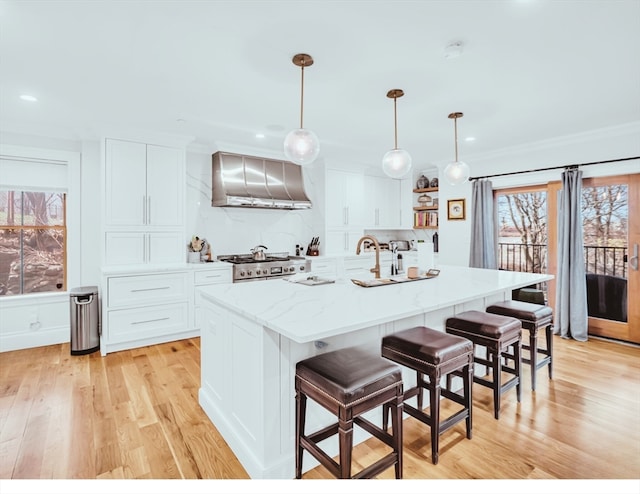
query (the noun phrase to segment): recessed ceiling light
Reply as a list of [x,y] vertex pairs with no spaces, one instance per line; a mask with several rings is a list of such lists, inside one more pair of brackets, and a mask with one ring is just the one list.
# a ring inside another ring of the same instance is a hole
[[477,139],[474,137],[467,137],[466,136],[465,141],[469,142],[474,141]]
[[177,118],[176,121],[179,124],[183,124],[187,121],[185,119],[181,118]]
[[22,99],[24,101],[32,102],[36,102],[39,100],[34,96],[26,94],[22,94],[21,96],[20,94],[20,99]]
[[265,138],[265,134],[261,133],[258,133],[254,136],[258,139],[263,139]]

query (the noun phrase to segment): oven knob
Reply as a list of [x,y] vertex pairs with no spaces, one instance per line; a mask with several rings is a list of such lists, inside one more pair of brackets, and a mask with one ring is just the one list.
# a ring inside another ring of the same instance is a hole
[[245,272],[244,271],[240,271],[240,275],[241,277],[245,276]]
[[259,275],[261,272],[261,270],[259,269],[256,270],[256,275]]
[[305,270],[305,266],[300,266],[300,270],[303,271]]
[[250,270],[248,270],[247,273],[248,276],[251,276],[252,275],[252,271]]

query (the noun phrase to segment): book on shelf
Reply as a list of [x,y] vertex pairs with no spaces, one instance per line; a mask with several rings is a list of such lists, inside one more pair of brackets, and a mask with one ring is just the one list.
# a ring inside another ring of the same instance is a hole
[[438,227],[438,211],[418,211],[414,213],[414,227]]

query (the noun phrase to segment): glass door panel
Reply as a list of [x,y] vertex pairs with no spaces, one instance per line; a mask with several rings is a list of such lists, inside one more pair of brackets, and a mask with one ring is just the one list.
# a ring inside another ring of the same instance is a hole
[[638,175],[627,175],[615,177],[592,178],[583,180],[582,209],[584,233],[584,246],[589,322],[589,333],[595,335],[633,342],[640,342],[640,322],[638,304],[629,304],[629,300],[638,300],[638,277],[637,264],[632,258],[639,239],[638,198]]

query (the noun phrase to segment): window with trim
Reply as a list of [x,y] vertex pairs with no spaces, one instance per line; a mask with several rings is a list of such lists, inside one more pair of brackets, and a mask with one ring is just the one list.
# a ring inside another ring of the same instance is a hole
[[0,296],[47,292],[66,291],[66,241],[67,237],[66,216],[66,195],[63,191],[44,191],[10,190],[0,190]]

